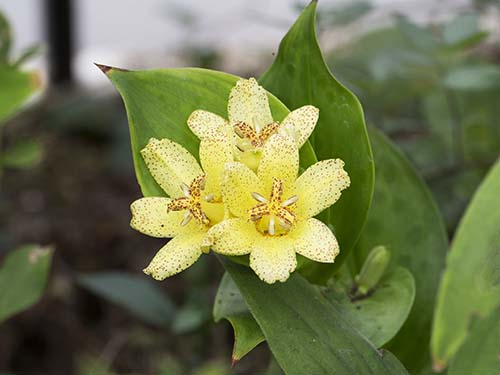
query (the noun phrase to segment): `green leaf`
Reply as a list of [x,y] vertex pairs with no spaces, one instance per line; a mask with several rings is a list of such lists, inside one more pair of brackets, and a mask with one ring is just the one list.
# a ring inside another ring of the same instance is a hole
[[0,156],[0,165],[4,167],[17,168],[21,169],[30,168],[39,162],[40,162],[43,154],[43,148],[40,141],[34,139],[32,140],[27,140],[21,141],[4,150]]
[[[122,97],[127,111],[136,174],[144,196],[161,196],[165,195],[151,176],[140,154],[140,150],[145,147],[150,137],[163,138],[168,138],[184,146],[188,151],[197,157],[199,140],[190,130],[187,125],[187,119],[192,112],[197,109],[203,109],[227,118],[227,103],[230,90],[235,84],[239,77],[220,72],[194,68],[172,69],[163,69],[144,71],[127,71],[119,69],[99,66],[107,75]],[[274,119],[280,121],[290,112],[278,99],[269,94],[269,101]],[[301,150],[301,164],[305,166],[315,162],[314,152],[307,142]]]
[[485,317],[491,313],[495,307],[500,304],[500,263],[500,202],[498,195],[500,188],[500,160],[493,167],[476,192],[459,225],[446,261],[446,268],[441,281],[435,313],[431,347],[435,365],[439,367],[445,366],[457,351],[467,336],[468,329],[474,316]]
[[207,298],[207,290],[202,289],[199,287],[187,292],[187,298],[182,305],[177,311],[174,319],[171,325],[172,332],[176,334],[186,334],[200,329],[203,325],[211,320],[211,313],[209,305],[210,298]]
[[444,83],[448,88],[456,90],[473,91],[479,91],[491,89],[500,86],[500,69],[497,65],[482,63],[484,64],[458,67],[449,71],[447,75],[444,78]]
[[20,66],[41,53],[41,46],[39,45],[33,45],[23,50],[20,55],[13,64],[14,67],[20,67]]
[[320,14],[321,20],[324,23],[330,26],[342,26],[347,25],[359,19],[364,16],[368,13],[373,9],[373,5],[368,1],[362,1],[358,0],[356,1],[340,4],[326,11],[322,11]]
[[279,98],[291,109],[295,109],[303,105],[312,104],[320,109],[320,118],[311,138],[311,143],[319,160],[334,158],[340,158],[345,161],[347,170],[351,179],[351,186],[342,193],[342,197],[330,210],[331,221],[340,244],[341,252],[333,265],[313,264],[307,275],[316,281],[324,283],[341,264],[357,240],[365,222],[372,195],[373,185],[373,161],[364,121],[362,109],[356,97],[333,77],[325,63],[316,38],[315,25],[315,14],[316,4],[314,0],[303,12],[281,42],[276,59],[273,64],[260,79],[260,83]]
[[12,41],[11,30],[10,25],[7,19],[1,11],[0,13],[0,65],[8,63]]
[[37,74],[20,71],[14,68],[0,65],[0,124],[18,111],[30,96],[39,88],[40,85]]
[[409,42],[419,50],[429,52],[435,50],[439,45],[431,30],[420,26],[412,22],[406,17],[401,15],[396,17],[396,26],[399,31],[406,37]]
[[225,273],[222,279],[215,299],[213,311],[214,320],[217,322],[223,319],[227,319],[233,327],[234,335],[235,336],[232,357],[233,362],[238,361],[242,358],[259,344],[266,340],[260,328],[251,314],[243,298],[240,293],[238,288],[228,273]]
[[500,370],[500,361],[499,357],[500,351],[500,309],[496,309],[487,318],[475,323],[467,339],[452,360],[448,374],[453,375],[475,374],[476,375],[491,375],[498,374]]
[[365,259],[373,247],[383,244],[391,251],[391,266],[398,265],[407,268],[415,278],[416,292],[414,304],[407,321],[388,347],[405,365],[411,373],[416,373],[430,362],[429,345],[433,306],[439,282],[439,277],[444,267],[444,261],[447,248],[447,238],[441,216],[429,191],[403,155],[379,132],[370,128],[370,136],[377,168],[374,197],[366,225],[352,258],[355,269],[359,272]]
[[222,260],[225,268],[235,282],[262,331],[274,356],[287,375],[324,374],[353,375],[374,374],[408,374],[404,368],[390,352],[379,352],[362,336],[347,323],[343,314],[324,298],[317,289],[296,273],[292,275],[287,282],[269,285],[264,283],[248,268],[226,260]]
[[77,280],[80,285],[91,292],[124,308],[137,317],[148,323],[159,326],[164,327],[169,325],[172,319],[174,313],[175,307],[168,297],[159,291],[156,285],[144,276],[140,276],[123,272],[116,272],[111,271],[80,275]]
[[372,343],[377,347],[381,347],[396,335],[407,318],[412,306],[415,294],[415,285],[414,278],[408,270],[402,267],[397,267],[382,278],[376,287],[364,297],[358,297],[353,294],[353,279],[341,280],[325,291],[325,297],[335,304],[346,320]]
[[27,245],[8,253],[0,271],[0,322],[4,321],[17,313],[22,311],[28,308],[37,302],[41,297],[45,288],[49,274],[52,259],[53,251],[50,247],[43,247],[35,245]]
[[445,25],[442,32],[444,42],[449,45],[455,47],[466,47],[471,44],[476,43],[484,39],[489,34],[481,31],[478,24],[479,18],[479,14],[475,13],[468,13],[466,14],[462,14],[456,17],[450,22]]

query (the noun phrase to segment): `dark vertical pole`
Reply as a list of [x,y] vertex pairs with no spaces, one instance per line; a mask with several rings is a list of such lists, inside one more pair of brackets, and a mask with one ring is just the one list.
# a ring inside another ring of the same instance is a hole
[[51,84],[55,86],[69,86],[72,82],[72,44],[73,40],[72,19],[72,4],[73,0],[45,0],[45,25],[48,43],[48,53],[49,75]]

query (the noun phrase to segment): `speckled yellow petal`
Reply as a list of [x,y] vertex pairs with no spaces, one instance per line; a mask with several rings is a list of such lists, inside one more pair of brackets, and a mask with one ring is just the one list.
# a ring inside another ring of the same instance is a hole
[[294,249],[293,241],[289,236],[273,237],[260,235],[256,239],[250,255],[250,266],[263,282],[271,284],[277,281],[285,282],[291,274],[295,269],[297,265],[296,256]]
[[206,138],[201,141],[199,151],[200,161],[206,176],[206,181],[205,194],[213,194],[219,198],[221,193],[220,186],[220,179],[226,163],[233,161],[233,146],[228,139],[218,136],[214,138]]
[[171,197],[177,197],[182,195],[182,191],[180,187],[181,182],[189,186],[193,179],[203,173],[196,160],[189,152],[180,145],[167,139],[160,140],[151,138],[146,147],[140,152],[150,172],[156,181],[165,192]]
[[222,184],[221,184],[223,200],[231,212],[234,216],[248,218],[248,210],[257,204],[251,194],[255,192],[262,194],[262,186],[257,176],[244,164],[238,162],[226,163],[222,179]]
[[251,250],[257,236],[262,236],[255,228],[255,225],[242,218],[234,218],[232,219],[226,220],[210,228],[207,235],[212,245],[212,250],[218,253],[226,255],[234,255],[236,256],[248,254]]
[[238,122],[243,122],[249,125],[259,132],[264,126],[273,122],[267,94],[266,90],[260,86],[254,78],[242,79],[238,81],[231,91],[228,103],[228,115],[231,126]]
[[178,211],[172,211],[168,212],[167,207],[171,199],[162,197],[146,197],[134,201],[131,205],[132,218],[130,223],[131,227],[140,232],[153,237],[164,238],[173,237],[180,233],[191,230],[197,225],[194,221],[185,226],[180,225],[183,219],[184,212]]
[[266,143],[264,147],[262,156],[257,173],[263,184],[263,187],[268,195],[270,191],[273,177],[282,180],[285,192],[287,194],[287,190],[293,183],[297,177],[299,165],[299,152],[295,141],[292,137],[275,134]]
[[181,234],[175,237],[159,250],[148,266],[143,271],[145,274],[150,275],[157,280],[163,280],[168,277],[172,276],[188,268],[202,255],[201,244],[206,233],[200,231],[198,232]]
[[294,138],[297,144],[298,148],[301,148],[313,131],[319,118],[319,109],[311,105],[306,105],[291,112],[283,121],[280,128],[280,132],[290,135]]
[[214,138],[220,136],[220,135],[227,136],[233,132],[227,120],[213,113],[207,111],[201,110],[197,110],[192,112],[187,121],[188,126],[195,135],[200,139],[210,138]]
[[344,169],[344,162],[339,159],[331,159],[318,162],[307,169],[297,180],[295,185],[298,198],[296,205],[296,213],[303,218],[309,218],[316,215],[336,202],[340,197],[341,191],[347,188],[350,184],[350,179],[347,173]]
[[295,250],[297,253],[317,262],[329,263],[333,263],[339,252],[339,246],[335,237],[329,228],[322,222],[314,218],[309,219],[304,221],[298,222],[294,228],[290,231],[289,236],[295,239],[294,246]]

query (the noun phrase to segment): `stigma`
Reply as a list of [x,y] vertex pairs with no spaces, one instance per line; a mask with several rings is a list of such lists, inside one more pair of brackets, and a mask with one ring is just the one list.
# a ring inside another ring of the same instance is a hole
[[273,180],[269,199],[267,199],[259,193],[253,191],[251,194],[254,200],[255,200],[259,203],[249,210],[250,220],[256,224],[258,228],[262,226],[263,219],[266,219],[267,227],[264,227],[264,232],[267,234],[272,236],[284,234],[289,231],[295,221],[296,217],[294,210],[294,205],[299,199],[297,195],[293,195],[285,200],[282,199],[283,193],[283,181],[273,177]]
[[167,207],[167,211],[186,211],[180,225],[185,226],[194,218],[199,223],[205,225],[209,225],[210,221],[203,211],[201,207],[202,192],[205,188],[206,176],[207,175],[203,174],[196,177],[189,186],[185,183],[181,183],[180,188],[185,196],[177,198],[171,200]]
[[234,131],[238,136],[241,140],[237,145],[238,149],[243,152],[248,151],[252,149],[263,147],[265,143],[269,137],[277,132],[280,126],[279,122],[273,122],[265,126],[261,129],[255,129],[251,126],[244,122],[239,122],[234,125]]

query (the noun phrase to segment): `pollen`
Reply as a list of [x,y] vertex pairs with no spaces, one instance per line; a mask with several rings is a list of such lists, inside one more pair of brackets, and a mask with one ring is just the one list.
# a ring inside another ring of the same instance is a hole
[[256,192],[251,193],[252,197],[259,203],[249,210],[250,220],[255,223],[259,230],[271,236],[280,235],[284,234],[290,230],[295,221],[296,217],[294,210],[294,205],[298,200],[298,196],[294,195],[285,200],[282,200],[283,194],[283,181],[273,177],[271,191],[268,199]]
[[171,200],[167,208],[168,211],[186,211],[182,220],[181,225],[185,226],[194,218],[198,223],[205,225],[209,225],[210,221],[204,212],[201,207],[202,192],[205,188],[206,176],[207,175],[203,174],[196,177],[189,186],[184,183],[182,183],[180,187],[183,192],[184,196],[177,198]]

